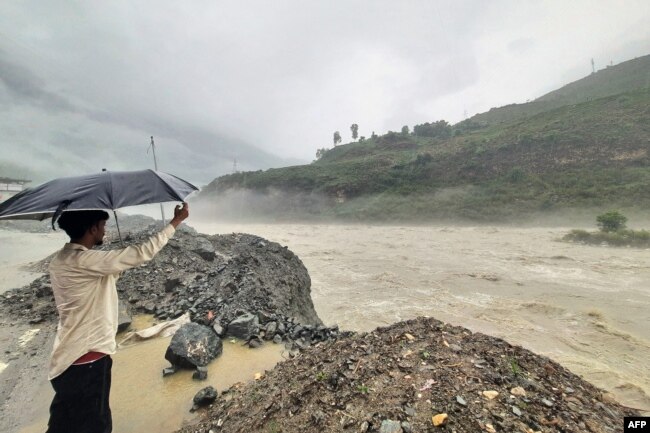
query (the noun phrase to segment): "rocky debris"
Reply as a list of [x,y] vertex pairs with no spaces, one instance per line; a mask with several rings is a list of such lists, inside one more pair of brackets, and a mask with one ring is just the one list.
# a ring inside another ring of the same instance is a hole
[[[238,332],[236,326],[229,330],[232,321],[246,315],[256,317],[247,332],[236,335],[254,346],[265,340],[278,344],[299,340],[298,349],[343,335],[336,326],[325,328],[315,312],[311,298],[311,280],[305,267],[297,256],[281,245],[250,234],[202,235],[183,223],[177,230],[175,235],[154,259],[145,265],[124,272],[117,284],[118,294],[135,313],[153,314],[158,320],[168,320],[190,312],[193,321],[209,326],[221,337]],[[49,277],[43,276],[25,287],[0,294],[0,314],[21,322],[56,322],[57,318]],[[120,217],[120,226],[126,245],[140,243],[160,228],[160,224],[147,217]],[[120,248],[121,244],[112,236],[113,241],[101,248],[106,249]],[[47,270],[48,258],[38,264],[43,270]]]
[[191,411],[194,411],[201,407],[206,406],[213,403],[217,399],[218,395],[217,391],[211,386],[201,389],[193,398],[193,406]]
[[[399,323],[367,333],[321,342],[302,351],[298,357],[284,361],[256,381],[234,385],[210,407],[198,424],[184,427],[178,432],[187,433],[199,431],[265,433],[280,426],[283,433],[344,431],[355,432],[401,431],[409,432],[538,432],[587,433],[619,431],[623,416],[639,416],[635,411],[618,405],[597,388],[547,358],[501,340],[428,318],[420,318]],[[485,397],[483,391],[493,391],[497,394],[491,399]],[[453,351],[452,344],[462,349]]]
[[192,368],[205,366],[211,361],[221,355],[223,348],[223,344],[221,340],[214,332],[211,328],[193,322],[182,325],[176,332],[172,338],[164,356],[173,366],[183,368]]

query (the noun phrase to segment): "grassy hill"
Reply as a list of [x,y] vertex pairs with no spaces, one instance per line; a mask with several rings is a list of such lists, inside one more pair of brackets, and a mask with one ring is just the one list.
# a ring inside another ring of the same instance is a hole
[[[489,220],[517,217],[534,212],[572,207],[633,207],[650,209],[650,93],[647,84],[650,74],[650,55],[599,72],[530,103],[495,110],[490,121],[471,119],[450,127],[449,138],[424,137],[394,133],[333,148],[312,164],[264,171],[241,173],[220,177],[205,187],[198,199],[207,202],[236,190],[257,193],[253,208],[238,208],[242,214],[252,210],[279,217],[331,216],[348,219],[403,220],[423,220],[435,218],[461,218]],[[622,89],[618,94],[601,96]]]
[[511,104],[503,107],[493,108],[486,112],[478,114],[460,123],[468,125],[483,126],[505,123],[526,118],[562,106],[581,103],[604,97],[650,88],[650,54],[642,57],[624,62],[617,65],[603,69],[540,97],[534,101],[521,104]]

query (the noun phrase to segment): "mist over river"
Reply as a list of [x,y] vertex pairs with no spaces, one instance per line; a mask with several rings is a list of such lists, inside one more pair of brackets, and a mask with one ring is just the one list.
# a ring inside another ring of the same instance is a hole
[[302,259],[312,279],[312,295],[317,312],[326,324],[338,323],[342,329],[364,331],[416,316],[429,316],[502,338],[549,357],[595,384],[611,392],[624,405],[650,411],[650,274],[648,267],[650,250],[579,245],[557,241],[570,230],[566,228],[515,228],[493,227],[329,225],[307,224],[245,224],[202,222],[194,219],[191,223],[199,232],[214,234],[237,232],[252,233],[286,245]]

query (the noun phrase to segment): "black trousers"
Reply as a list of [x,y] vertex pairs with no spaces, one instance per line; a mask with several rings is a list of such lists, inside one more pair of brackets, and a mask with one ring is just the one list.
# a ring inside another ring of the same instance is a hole
[[109,355],[91,363],[82,365],[72,365],[62,374],[51,381],[55,394],[50,407],[50,416],[47,433],[110,433],[112,429],[112,419],[109,404],[112,360]]

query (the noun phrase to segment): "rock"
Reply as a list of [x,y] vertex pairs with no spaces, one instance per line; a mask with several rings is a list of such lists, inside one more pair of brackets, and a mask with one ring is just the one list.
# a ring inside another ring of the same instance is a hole
[[168,367],[163,369],[162,373],[163,377],[171,375],[177,372],[177,367],[173,366],[172,367]]
[[359,431],[361,433],[365,433],[367,432],[369,428],[369,424],[367,421],[363,421],[360,426]]
[[489,433],[496,433],[496,429],[494,428],[492,424],[486,423],[485,426],[485,430]]
[[220,337],[222,337],[225,335],[225,331],[218,321],[214,321],[216,322],[212,325],[212,328],[216,334]]
[[403,421],[402,423],[401,421],[401,426],[404,433],[412,433],[412,428],[409,422]]
[[273,338],[277,331],[278,326],[277,322],[273,321],[267,324],[265,330],[266,336],[264,337],[268,340],[269,340]]
[[281,344],[282,343],[282,339],[281,335],[277,334],[273,337],[273,343],[277,344]]
[[126,330],[131,325],[132,321],[132,314],[130,305],[119,298],[118,303],[118,333]]
[[210,328],[194,323],[185,324],[174,334],[165,354],[165,358],[174,366],[186,368],[193,368],[199,366],[204,366],[217,357],[222,354],[223,346],[222,342]]
[[524,397],[526,396],[526,392],[522,387],[518,386],[511,389],[510,392],[512,395],[520,397]]
[[456,399],[457,403],[463,406],[467,406],[467,402],[460,396],[456,396]]
[[257,316],[249,313],[247,313],[236,318],[228,324],[228,328],[227,333],[229,335],[243,340],[247,340],[252,335],[258,332],[259,320]]
[[448,415],[446,413],[442,413],[436,415],[432,417],[432,421],[433,425],[437,427],[442,425],[446,423],[448,419]]
[[489,400],[492,400],[498,396],[500,394],[496,391],[492,390],[487,390],[482,392],[482,395]]
[[257,313],[260,324],[261,323],[266,323],[272,321],[273,319],[272,313],[270,313],[267,311],[260,311]]
[[165,292],[169,293],[173,291],[177,287],[181,285],[181,279],[179,278],[168,278],[165,283]]
[[191,250],[196,253],[200,256],[205,260],[209,261],[213,261],[216,256],[214,247],[211,242],[207,239],[203,237],[196,237],[194,240],[195,244]]
[[399,421],[387,420],[383,420],[380,427],[379,432],[380,433],[403,433],[403,430]]
[[214,402],[218,395],[216,390],[211,386],[201,389],[193,398],[193,403],[192,412],[200,407],[206,406]]
[[193,380],[201,380],[199,381],[206,380],[208,377],[208,371],[207,367],[203,366],[197,366],[197,367],[192,376]]
[[553,407],[554,403],[551,401],[547,399],[542,399],[541,401],[545,406],[549,407]]
[[516,406],[512,405],[511,408],[512,412],[517,416],[520,417],[522,414],[521,410]]
[[248,346],[251,348],[258,348],[262,346],[263,344],[262,340],[257,336],[252,336],[248,342]]

